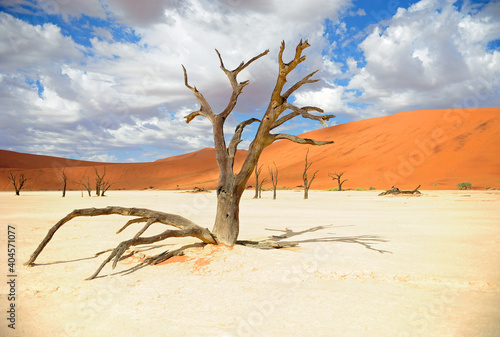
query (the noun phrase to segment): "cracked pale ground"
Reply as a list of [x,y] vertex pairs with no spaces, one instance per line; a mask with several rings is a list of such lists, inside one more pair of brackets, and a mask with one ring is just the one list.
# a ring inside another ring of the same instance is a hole
[[[5,277],[1,284],[1,336],[355,336],[498,336],[500,329],[500,191],[424,191],[422,197],[378,197],[376,191],[319,192],[311,191],[309,200],[302,200],[302,192],[278,191],[278,199],[273,201],[270,192],[264,192],[263,199],[252,200],[253,191],[245,192],[241,205],[241,240],[267,239],[299,242],[298,249],[263,250],[242,246],[229,247],[211,246],[190,248],[185,255],[158,266],[148,266],[126,275],[109,273],[124,271],[136,265],[140,258],[195,242],[191,239],[171,239],[138,249],[143,251],[119,263],[114,272],[109,265],[102,272],[106,277],[84,282],[107,256],[93,257],[95,253],[114,247],[121,241],[130,238],[143,224],[134,225],[118,235],[114,234],[129,218],[118,216],[105,216],[74,219],[60,229],[36,261],[39,265],[29,268],[22,265],[44,237],[50,227],[75,208],[100,207],[111,205],[143,207],[179,214],[211,229],[215,213],[215,193],[192,194],[169,191],[109,191],[106,198],[81,197],[81,191],[71,191],[62,199],[59,192],[22,192],[19,198],[11,192],[0,192],[1,245],[0,264],[3,275],[7,275],[7,225],[16,227],[17,267],[16,330],[7,329],[7,287]],[[154,225],[146,234],[156,233],[164,229],[164,225]]]

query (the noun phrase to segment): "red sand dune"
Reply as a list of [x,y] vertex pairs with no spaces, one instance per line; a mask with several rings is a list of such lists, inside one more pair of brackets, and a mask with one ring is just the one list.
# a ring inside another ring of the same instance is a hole
[[[474,189],[500,188],[500,108],[490,109],[459,109],[408,111],[385,117],[359,121],[321,129],[302,135],[302,137],[324,140],[335,140],[334,144],[323,146],[305,146],[286,141],[280,141],[268,147],[262,155],[259,164],[264,166],[262,177],[268,176],[267,168],[275,162],[279,170],[278,186],[292,188],[301,185],[305,154],[309,148],[310,176],[319,169],[311,189],[325,189],[337,186],[327,173],[345,171],[345,188],[366,188],[387,189],[394,185],[408,190],[422,184],[421,189],[457,189],[457,182],[471,182]],[[112,189],[143,189],[151,187],[162,189],[191,189],[195,186],[213,188],[217,185],[218,172],[213,149],[206,148],[192,153],[168,158],[149,163],[132,163],[110,164],[87,162],[51,157],[18,153],[0,150],[0,190],[13,190],[7,177],[10,171],[16,174],[23,172],[29,179],[26,184],[26,190],[58,190],[61,185],[60,173],[65,166],[70,189],[83,189],[77,182],[87,175],[93,180],[95,166],[101,173],[106,166],[106,179],[113,183]],[[247,151],[240,151],[237,156],[237,166],[241,165]],[[251,177],[247,185],[253,185],[256,181]]]

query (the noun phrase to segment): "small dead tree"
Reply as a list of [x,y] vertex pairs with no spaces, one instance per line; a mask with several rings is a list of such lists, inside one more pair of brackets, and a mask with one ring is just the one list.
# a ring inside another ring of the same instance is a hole
[[66,193],[67,183],[67,176],[65,172],[65,169],[63,169],[60,176],[62,181],[62,197],[65,197]]
[[96,196],[101,196],[101,191],[104,175],[105,177],[105,168],[104,166],[104,171],[102,175],[100,175],[96,167],[94,167],[95,175],[96,175],[95,179],[96,185]]
[[18,197],[20,194],[21,189],[24,187],[25,183],[25,182],[29,179],[25,177],[24,173],[20,173],[18,177],[17,177],[11,172],[10,172],[8,177],[9,179],[12,183],[14,187],[16,196],[17,195]]
[[259,190],[261,186],[259,183],[259,177],[261,173],[263,165],[262,164],[259,168],[257,164],[255,167],[255,176],[256,180],[255,187],[255,194],[253,198],[254,199],[258,199],[259,197]]
[[266,177],[262,179],[259,185],[258,192],[258,197],[259,199],[263,197],[262,196],[263,185],[268,179],[268,177]]
[[315,171],[313,175],[309,181],[307,172],[311,166],[312,164],[313,163],[308,163],[308,156],[309,150],[308,148],[305,159],[305,164],[303,173],[302,178],[303,178],[304,190],[304,199],[308,199],[308,193],[311,185],[316,175],[319,171],[320,170]]
[[[228,104],[221,113],[215,113],[211,106],[199,90],[188,83],[187,71],[183,65],[185,87],[192,91],[200,106],[199,110],[192,112],[185,117],[188,123],[198,117],[206,118],[212,123],[216,159],[219,170],[219,177],[217,189],[217,207],[213,231],[201,227],[178,215],[144,209],[115,207],[83,209],[73,211],[51,228],[46,236],[32,255],[26,265],[32,266],[40,253],[58,229],[68,221],[78,216],[91,216],[115,214],[137,217],[127,222],[126,227],[134,223],[145,222],[144,227],[131,239],[120,243],[90,278],[94,278],[108,262],[114,259],[113,267],[129,247],[142,244],[149,244],[172,237],[181,237],[190,236],[195,237],[208,244],[220,243],[232,246],[236,243],[239,232],[239,204],[247,183],[255,168],[261,154],[266,147],[279,140],[288,140],[299,144],[318,145],[328,145],[334,141],[318,141],[282,133],[271,133],[278,127],[298,116],[320,122],[326,126],[326,122],[335,115],[317,115],[310,112],[323,113],[322,109],[311,106],[299,107],[288,101],[291,95],[305,84],[317,82],[313,77],[318,71],[312,72],[286,89],[287,77],[298,65],[305,61],[306,57],[302,53],[310,44],[301,40],[297,45],[293,59],[289,62],[284,62],[283,57],[286,43],[282,42],[278,56],[278,74],[276,83],[266,110],[261,118],[251,118],[238,124],[231,139],[227,145],[224,133],[224,125],[236,105],[240,94],[249,81],[238,82],[237,75],[255,61],[269,53],[268,49],[232,70],[226,69],[220,53],[216,50],[220,63],[220,67],[230,82],[232,90]],[[239,172],[235,172],[234,163],[238,145],[242,142],[242,135],[244,128],[256,122],[258,127]],[[156,221],[173,226],[178,230],[169,229],[160,234],[147,237],[140,236]],[[153,263],[158,258],[152,258]]]
[[270,167],[268,167],[270,173],[271,181],[272,179],[273,191],[273,200],[277,199],[276,198],[276,194],[278,177],[278,170],[276,164],[273,162],[275,168],[274,172],[273,169]]
[[328,173],[328,174],[334,181],[336,180],[338,184],[338,191],[342,191],[342,185],[348,180],[346,179],[342,180],[342,176],[344,175],[345,171],[338,173],[337,172],[333,173]]
[[105,193],[111,186],[113,184],[108,181],[103,181],[101,187],[101,197],[104,197],[105,195]]
[[79,181],[80,184],[85,188],[88,193],[88,196],[91,197],[91,193],[92,191],[91,189],[89,176],[87,175],[88,176],[84,176],[82,180]]

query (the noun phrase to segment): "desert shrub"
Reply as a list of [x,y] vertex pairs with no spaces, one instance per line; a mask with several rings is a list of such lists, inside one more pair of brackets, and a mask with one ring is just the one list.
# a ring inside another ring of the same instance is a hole
[[472,184],[468,182],[460,182],[462,183],[458,183],[457,186],[459,189],[460,190],[470,190],[472,186]]
[[372,186],[370,186],[369,190],[376,190],[376,188]]
[[337,187],[333,187],[335,188],[330,188],[326,190],[328,191],[339,191],[339,188]]
[[356,191],[365,191],[365,189],[361,188],[357,187],[359,188],[356,188]]

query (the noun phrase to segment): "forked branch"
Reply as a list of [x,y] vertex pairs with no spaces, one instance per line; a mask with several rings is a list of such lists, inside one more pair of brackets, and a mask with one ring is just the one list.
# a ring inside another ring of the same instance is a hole
[[[109,215],[114,214],[128,216],[134,216],[138,218],[129,221],[116,233],[119,233],[133,223],[146,222],[146,224],[131,240],[124,241],[117,246],[106,260],[101,265],[98,269],[89,279],[95,278],[107,263],[114,259],[113,268],[124,253],[129,247],[143,244],[148,244],[167,239],[170,237],[185,237],[189,236],[198,238],[205,243],[216,244],[217,242],[215,238],[209,230],[201,227],[183,217],[178,215],[160,212],[142,208],[128,208],[116,206],[109,206],[105,208],[97,208],[77,209],[67,215],[52,227],[37,248],[31,255],[29,260],[24,265],[33,266],[35,261],[44,248],[52,238],[56,231],[73,218],[81,216],[90,216]],[[169,229],[157,235],[146,237],[140,237],[152,224],[157,222],[179,228],[177,229]]]
[[252,63],[265,55],[270,51],[267,50],[256,56],[247,62],[242,62],[237,68],[233,70],[229,70],[225,68],[222,58],[218,50],[216,48],[216,52],[220,61],[221,66],[220,66],[228,78],[231,84],[233,92],[226,108],[221,112],[220,116],[224,118],[228,116],[233,110],[236,105],[238,98],[242,91],[245,86],[249,84],[249,81],[237,82],[237,75],[244,69]]
[[193,91],[195,97],[200,104],[201,105],[200,110],[195,111],[191,113],[187,116],[185,116],[187,124],[196,117],[199,116],[203,116],[207,118],[212,121],[215,115],[211,107],[208,102],[202,94],[198,91],[196,87],[193,87],[188,84],[188,79],[187,72],[184,66],[182,65],[183,70],[184,74],[185,86]]
[[292,110],[292,112],[280,118],[272,125],[271,130],[294,118],[300,115],[304,118],[319,121],[322,125],[326,127],[327,125],[325,121],[327,121],[332,118],[335,118],[335,115],[326,115],[322,116],[314,115],[310,114],[309,111],[315,111],[321,113],[325,112],[318,107],[308,106],[300,108],[292,104],[286,102],[281,105],[285,108]]
[[235,132],[232,138],[228,147],[228,151],[229,157],[234,159],[236,152],[238,144],[242,142],[241,136],[245,127],[255,122],[261,122],[260,120],[255,118],[251,118],[238,124],[235,130]]
[[288,89],[282,96],[285,100],[288,99],[289,96],[297,90],[303,85],[309,83],[315,83],[319,81],[320,80],[314,79],[316,80],[311,80],[309,79],[319,71],[317,70],[308,75]]

